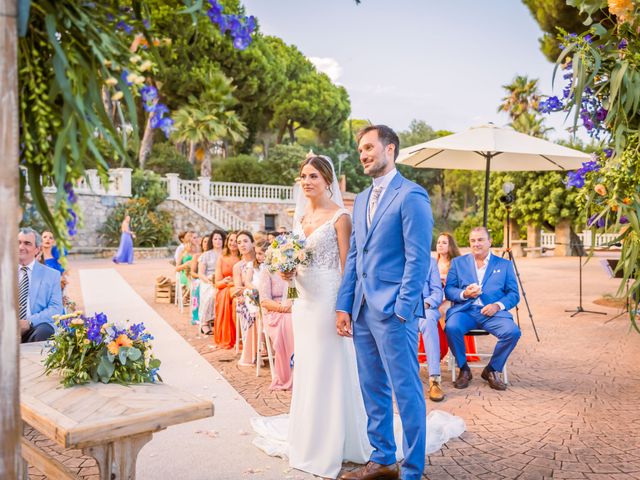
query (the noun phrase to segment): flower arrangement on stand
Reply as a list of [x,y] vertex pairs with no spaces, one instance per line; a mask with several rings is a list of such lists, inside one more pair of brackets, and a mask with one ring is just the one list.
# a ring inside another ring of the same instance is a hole
[[71,314],[54,317],[57,329],[56,334],[47,345],[48,353],[44,362],[46,375],[59,372],[63,386],[68,387],[93,382],[128,384],[139,383],[153,383],[161,380],[158,372],[161,361],[153,356],[150,343],[154,337],[147,332],[143,323],[128,324],[123,326],[108,322],[107,316],[102,312],[90,317],[84,316],[80,310]]
[[[291,273],[295,271],[298,266],[308,265],[311,259],[311,255],[305,248],[305,241],[295,234],[282,234],[277,237],[268,248],[265,254],[265,264],[271,273]],[[298,293],[295,284],[295,279],[290,279],[286,297],[292,299],[298,298]]]

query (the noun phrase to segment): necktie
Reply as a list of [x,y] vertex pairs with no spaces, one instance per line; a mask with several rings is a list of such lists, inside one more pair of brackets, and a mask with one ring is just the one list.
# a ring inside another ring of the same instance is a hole
[[27,305],[29,293],[29,282],[28,269],[26,266],[22,266],[21,269],[22,276],[20,280],[19,287],[19,295],[18,299],[19,311],[19,319],[21,320],[26,319],[27,315]]
[[383,188],[382,186],[378,186],[373,188],[370,199],[369,203],[368,226],[370,226],[372,222],[377,206],[379,198],[382,192]]

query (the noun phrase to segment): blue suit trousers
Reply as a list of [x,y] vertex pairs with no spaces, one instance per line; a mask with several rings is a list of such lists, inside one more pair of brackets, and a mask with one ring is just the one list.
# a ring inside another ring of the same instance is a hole
[[418,335],[418,320],[414,319],[403,322],[395,315],[383,320],[376,319],[371,315],[366,301],[359,313],[357,321],[353,322],[353,333],[361,388],[368,419],[368,436],[373,449],[370,460],[383,465],[393,464],[396,460],[396,449],[393,432],[393,393],[395,396],[403,427],[403,450],[405,458],[401,468],[401,479],[406,480],[419,480],[422,476],[425,463],[426,433],[426,408],[417,357]]
[[515,347],[521,335],[521,331],[511,317],[497,316],[487,316],[480,313],[481,306],[472,305],[468,308],[454,313],[449,316],[446,323],[445,331],[449,345],[453,352],[458,366],[461,367],[467,364],[464,336],[467,332],[473,329],[483,329],[495,336],[498,340],[489,364],[492,369],[501,373],[508,357]]

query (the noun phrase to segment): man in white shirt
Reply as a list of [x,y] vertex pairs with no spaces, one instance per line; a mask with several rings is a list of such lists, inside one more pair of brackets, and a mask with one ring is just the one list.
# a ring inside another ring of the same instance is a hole
[[54,325],[53,316],[63,314],[62,295],[59,272],[36,261],[36,257],[41,245],[41,238],[37,231],[30,228],[24,228],[19,231],[18,238],[18,318],[21,334],[21,343],[44,341],[51,337],[54,333]]
[[490,254],[491,240],[488,230],[484,227],[476,227],[470,231],[470,246],[473,253],[457,257],[452,260],[445,287],[445,296],[454,304],[447,312],[445,331],[448,341],[460,370],[460,374],[454,384],[454,388],[466,388],[473,377],[467,362],[464,340],[464,335],[472,329],[483,329],[497,337],[498,341],[490,361],[480,376],[486,380],[491,388],[504,391],[507,387],[500,376],[508,357],[515,347],[520,337],[521,333],[509,311],[519,303],[519,290],[513,266],[510,261]]

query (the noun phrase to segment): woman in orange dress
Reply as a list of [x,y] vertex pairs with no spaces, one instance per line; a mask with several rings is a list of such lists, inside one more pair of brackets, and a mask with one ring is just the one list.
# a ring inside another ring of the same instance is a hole
[[229,349],[234,348],[236,339],[235,312],[234,300],[232,296],[233,278],[233,267],[240,259],[240,257],[236,242],[237,238],[236,232],[230,232],[226,239],[222,254],[218,259],[216,264],[215,283],[217,290],[215,305],[214,336],[214,342],[220,348]]
[[[439,234],[436,245],[436,257],[443,288],[446,284],[446,280],[450,267],[452,259],[460,255],[460,251],[453,236],[447,232],[443,232]],[[465,336],[466,353],[476,353],[475,337],[470,336]],[[446,311],[451,306],[451,301],[443,301],[440,307],[441,319],[441,326],[444,328],[442,324],[445,320],[446,316]],[[479,361],[479,357],[474,356],[468,357],[468,361]]]

